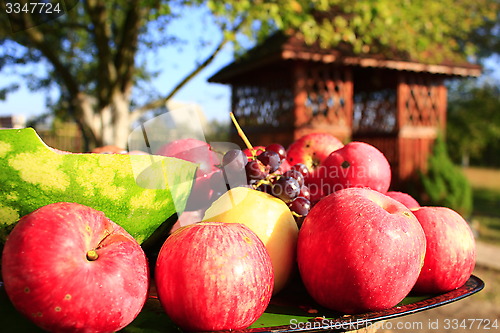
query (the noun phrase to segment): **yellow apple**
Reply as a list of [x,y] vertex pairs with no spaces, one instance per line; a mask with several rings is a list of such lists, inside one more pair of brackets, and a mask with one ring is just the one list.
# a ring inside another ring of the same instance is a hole
[[274,282],[274,294],[283,289],[290,277],[294,269],[296,254],[296,247],[298,235],[298,227],[293,216],[288,207],[283,201],[266,193],[249,188],[243,187],[236,187],[225,193],[210,206],[205,213],[203,221],[234,223],[240,223],[245,225],[251,229],[262,241],[266,247],[271,258],[274,273],[275,277]]

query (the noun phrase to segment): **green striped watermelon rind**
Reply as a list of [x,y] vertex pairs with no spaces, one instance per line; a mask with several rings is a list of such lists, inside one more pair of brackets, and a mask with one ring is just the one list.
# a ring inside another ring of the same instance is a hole
[[86,205],[102,212],[109,218],[124,228],[141,244],[165,221],[175,214],[183,212],[192,187],[198,165],[190,162],[174,158],[152,155],[98,154],[61,154],[46,145],[32,127],[23,129],[0,129],[0,244],[4,244],[7,236],[21,217],[45,205],[56,202],[74,202]]

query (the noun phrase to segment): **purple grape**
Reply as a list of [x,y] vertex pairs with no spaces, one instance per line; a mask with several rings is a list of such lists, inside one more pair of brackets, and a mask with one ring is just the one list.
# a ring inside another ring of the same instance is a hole
[[303,185],[300,190],[299,197],[303,197],[307,199],[308,200],[310,200],[311,195],[309,187],[305,185]]
[[281,160],[284,160],[286,157],[286,150],[282,145],[275,143],[273,144],[271,144],[266,147],[266,151],[273,151],[277,153],[280,157]]
[[296,179],[292,178],[285,177],[281,177],[274,182],[272,189],[272,195],[279,198],[287,203],[297,197],[300,192],[300,188],[299,184]]
[[246,164],[245,169],[247,176],[248,180],[260,180],[265,178],[268,174],[267,170],[266,172],[266,167],[258,160],[251,160]]
[[301,187],[303,186],[305,181],[303,176],[302,173],[297,170],[293,169],[291,169],[284,173],[285,178],[286,177],[293,178],[297,180],[299,184],[300,188]]
[[303,197],[299,196],[289,203],[289,207],[292,212],[294,212],[301,217],[307,216],[311,208],[311,205],[309,200]]
[[292,166],[291,165],[291,170],[296,170],[300,172],[304,177],[305,178],[307,178],[309,174],[310,173],[308,168],[305,164],[301,163],[299,163]]
[[237,149],[233,149],[228,151],[224,154],[224,155],[222,159],[222,166],[224,167],[229,166],[240,169],[244,168],[247,163],[248,163],[248,159],[246,155],[241,150]]
[[270,150],[266,150],[258,156],[257,157],[258,160],[265,166],[269,167],[269,173],[271,173],[275,172],[279,168],[281,164],[281,160],[279,154],[274,151]]
[[232,187],[243,184],[247,182],[247,178],[245,174],[245,167],[248,162],[248,158],[242,151],[238,149],[233,149],[235,150],[230,150],[223,155],[222,162],[222,169],[224,173],[224,179],[226,183]]

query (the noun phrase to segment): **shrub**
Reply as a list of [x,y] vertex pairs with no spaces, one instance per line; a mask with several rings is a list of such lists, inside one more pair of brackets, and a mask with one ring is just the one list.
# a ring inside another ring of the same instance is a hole
[[456,211],[465,217],[468,217],[472,211],[473,202],[472,191],[470,184],[461,169],[452,162],[448,154],[446,144],[442,137],[439,135],[434,144],[433,150],[428,160],[428,167],[427,172],[420,173],[420,180],[424,194],[420,199],[423,204],[428,205],[448,207]]

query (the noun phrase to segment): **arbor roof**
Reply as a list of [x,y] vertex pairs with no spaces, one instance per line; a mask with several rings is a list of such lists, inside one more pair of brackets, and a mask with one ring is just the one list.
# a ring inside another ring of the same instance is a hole
[[270,65],[275,65],[290,60],[328,63],[365,68],[383,68],[400,71],[420,72],[453,77],[476,77],[482,74],[482,66],[466,62],[460,63],[448,61],[443,61],[439,63],[427,63],[416,61],[400,55],[390,57],[380,54],[355,55],[348,45],[340,45],[336,48],[322,48],[318,45],[307,45],[301,38],[296,35],[289,36],[280,32],[273,35],[213,75],[208,81],[220,83],[230,83],[246,75],[251,75],[255,71]]

